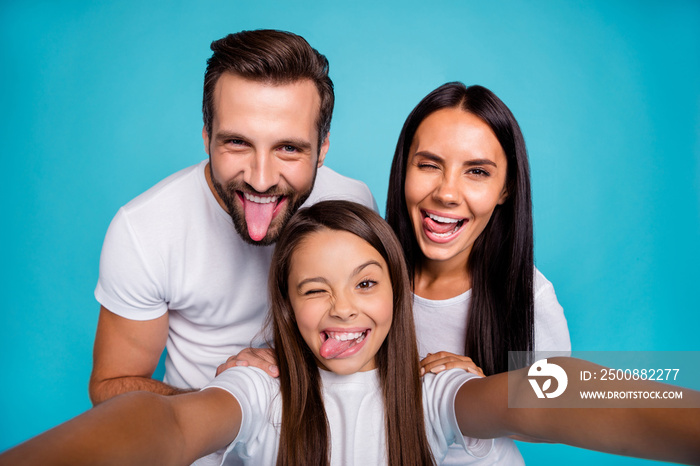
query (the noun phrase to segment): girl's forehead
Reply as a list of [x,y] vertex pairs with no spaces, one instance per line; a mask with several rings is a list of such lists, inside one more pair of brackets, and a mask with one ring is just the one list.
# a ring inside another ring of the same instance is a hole
[[343,230],[333,230],[325,228],[309,234],[299,242],[292,254],[290,264],[290,273],[301,268],[325,271],[346,269],[351,270],[358,265],[370,260],[374,260],[380,264],[381,268],[386,269],[386,263],[380,253],[369,243],[353,233]]

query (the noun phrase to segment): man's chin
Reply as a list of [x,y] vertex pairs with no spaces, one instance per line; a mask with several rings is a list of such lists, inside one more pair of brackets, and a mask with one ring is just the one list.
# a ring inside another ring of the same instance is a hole
[[268,227],[265,236],[261,239],[256,241],[250,236],[244,214],[241,212],[236,215],[231,216],[236,230],[239,235],[246,243],[257,246],[268,246],[274,244],[278,239],[289,220],[297,209],[292,212],[290,206],[275,216]]
[[300,196],[298,196],[292,200],[292,196],[287,200],[288,204],[272,218],[265,235],[262,239],[257,241],[252,238],[248,231],[248,227],[243,210],[233,203],[229,207],[229,212],[231,212],[231,217],[236,230],[239,235],[246,243],[258,246],[268,246],[275,243],[278,239],[286,225],[294,214],[309,197],[310,191]]

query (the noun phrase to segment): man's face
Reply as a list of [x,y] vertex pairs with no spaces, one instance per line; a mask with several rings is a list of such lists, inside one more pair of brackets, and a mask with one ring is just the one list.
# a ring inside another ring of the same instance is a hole
[[303,80],[281,85],[273,85],[250,80],[226,72],[218,80],[214,95],[214,112],[211,138],[203,128],[205,148],[210,157],[210,170],[206,171],[208,183],[219,203],[231,216],[237,232],[245,241],[258,245],[267,245],[275,242],[289,218],[309,196],[314,183],[317,168],[322,166],[329,144],[327,136],[319,149],[316,121],[320,110],[320,97],[312,80]]

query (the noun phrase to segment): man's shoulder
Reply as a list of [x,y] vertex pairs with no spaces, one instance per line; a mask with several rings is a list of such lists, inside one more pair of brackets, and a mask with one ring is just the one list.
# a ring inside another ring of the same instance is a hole
[[183,201],[192,200],[195,193],[199,191],[201,184],[204,179],[203,171],[207,161],[205,160],[196,164],[180,170],[162,180],[150,188],[127,203],[123,208],[125,211],[136,211],[149,206],[156,206],[159,208],[170,205],[183,207]]
[[375,210],[377,210],[376,202],[368,186],[363,182],[340,174],[325,165],[318,169],[317,175],[313,191],[305,204],[306,206],[325,200],[347,200],[357,202]]

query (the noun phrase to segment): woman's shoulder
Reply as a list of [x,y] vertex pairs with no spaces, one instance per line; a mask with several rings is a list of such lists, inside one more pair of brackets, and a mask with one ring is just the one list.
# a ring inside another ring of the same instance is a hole
[[534,284],[535,316],[535,351],[563,351],[563,354],[570,353],[571,349],[571,344],[567,321],[562,307],[558,300],[552,284],[539,270],[535,268]]
[[543,292],[548,291],[554,291],[554,287],[552,283],[548,280],[540,270],[535,267],[534,269],[533,284],[533,289],[535,298]]

